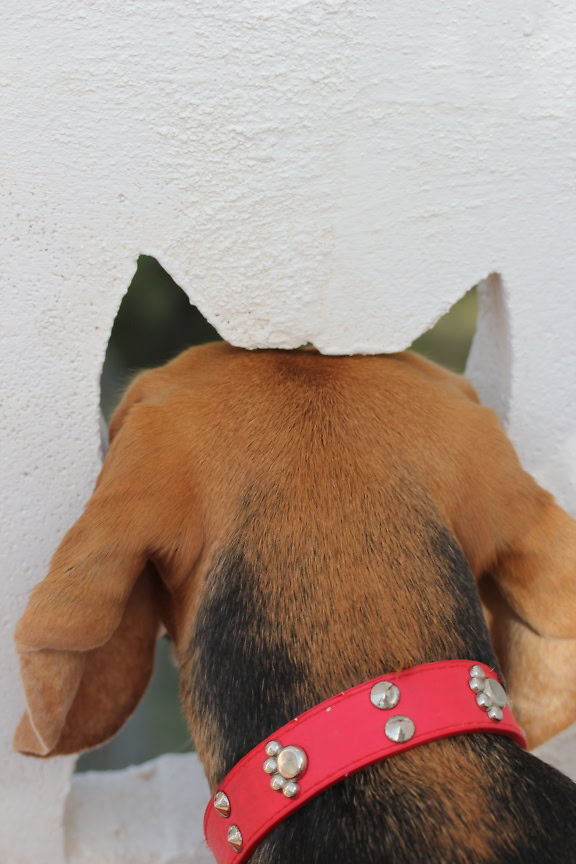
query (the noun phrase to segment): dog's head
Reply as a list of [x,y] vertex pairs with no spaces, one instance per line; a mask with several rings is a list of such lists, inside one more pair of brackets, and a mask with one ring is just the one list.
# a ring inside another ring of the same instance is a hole
[[[397,654],[380,654],[399,664],[442,658],[421,653],[427,633],[447,627],[446,596],[436,593],[423,562],[422,521],[410,522],[423,500],[462,549],[476,578],[483,578],[492,634],[508,679],[517,717],[534,745],[569,724],[576,716],[576,525],[521,468],[493,413],[481,406],[468,382],[410,354],[376,357],[324,357],[313,352],[243,351],[222,343],[189,350],[166,366],[140,375],[127,392],[110,423],[111,446],[92,498],[57,550],[46,578],[34,589],[15,636],[28,707],[14,736],[17,750],[42,757],[94,747],[115,733],[138,704],[151,675],[155,641],[162,626],[170,633],[181,661],[189,662],[188,647],[201,610],[216,590],[209,577],[234,538],[241,543],[243,560],[267,573],[261,596],[281,610],[285,593],[304,599],[277,621],[288,651],[297,654],[298,632],[317,659],[313,630],[329,611],[348,650],[324,670],[325,689],[358,683],[353,676],[373,671],[359,659],[365,648],[353,624],[360,613],[367,640],[396,639]],[[393,594],[395,603],[384,634],[379,609],[352,609],[350,595],[362,604],[366,579],[376,586],[383,605]],[[241,581],[232,588],[238,594],[249,588]],[[410,574],[411,585],[403,589],[403,573]],[[192,729],[199,740],[211,733]],[[448,644],[440,631],[437,645]],[[309,616],[310,627],[299,626]]]

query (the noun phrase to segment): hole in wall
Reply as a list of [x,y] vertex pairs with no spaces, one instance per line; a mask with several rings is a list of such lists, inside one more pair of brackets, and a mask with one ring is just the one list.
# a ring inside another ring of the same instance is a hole
[[[189,346],[219,339],[216,332],[156,259],[149,256],[140,256],[134,277],[122,302],[111,333],[101,379],[101,406],[104,417],[108,419],[130,379],[141,369],[161,365]],[[82,755],[77,763],[76,771],[115,770],[134,764],[138,764],[167,752],[186,752],[193,749],[186,724],[180,708],[178,694],[178,674],[170,656],[170,642],[161,638],[157,645],[154,675],[149,687],[137,709],[117,736],[102,747]],[[477,313],[477,291],[474,287],[463,296],[433,327],[413,342],[412,349],[456,372],[464,370],[475,330]]]
[[460,373],[464,372],[476,329],[478,306],[478,294],[476,285],[453,305],[447,313],[439,319],[433,327],[415,340],[410,349],[415,351],[451,370]]
[[107,350],[101,378],[101,408],[104,416],[108,419],[130,379],[140,370],[161,365],[174,357],[183,350],[190,346],[220,339],[217,332],[196,307],[191,304],[186,294],[152,256],[141,255],[138,260],[136,273],[123,299],[113,326]]
[[[190,304],[188,297],[154,258],[142,255],[138,260],[136,273],[123,299],[113,326],[101,377],[101,407],[104,417],[108,419],[127,384],[139,370],[163,364],[188,347],[221,338],[198,309]],[[188,730],[180,708],[178,694],[178,674],[171,658],[171,645],[167,639],[159,639],[157,644],[154,673],[150,684],[139,706],[116,737],[101,747],[82,755],[75,766],[77,771],[118,769],[143,762],[167,752],[186,752],[193,749]]]

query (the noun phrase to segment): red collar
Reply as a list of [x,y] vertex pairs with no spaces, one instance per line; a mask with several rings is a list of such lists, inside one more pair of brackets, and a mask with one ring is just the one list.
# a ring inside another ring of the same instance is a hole
[[219,864],[240,864],[247,860],[265,836],[280,822],[326,788],[364,767],[428,742],[455,735],[479,732],[507,735],[525,748],[525,736],[513,717],[502,688],[490,667],[465,660],[457,660],[427,664],[379,677],[350,689],[315,706],[276,731],[239,761],[221,783],[206,809],[204,825],[207,842]]

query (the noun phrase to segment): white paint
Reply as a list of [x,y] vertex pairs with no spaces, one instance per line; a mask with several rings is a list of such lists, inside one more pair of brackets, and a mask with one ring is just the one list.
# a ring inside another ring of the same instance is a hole
[[[167,755],[140,766],[117,772],[92,772],[75,776],[65,813],[67,864],[115,864],[119,861],[136,861],[140,864],[213,864],[214,860],[204,841],[202,829],[203,813],[210,793],[200,763],[194,753],[182,756]],[[145,813],[140,830],[135,830],[135,813]],[[154,807],[149,805],[154,795]]]
[[[506,299],[489,292],[470,372],[482,394],[500,410],[526,465],[576,513],[576,348],[574,147],[576,120],[574,109],[576,7],[567,0],[485,0],[412,0],[211,0],[113,3],[108,0],[4,0],[0,13],[0,92],[9,126],[2,137],[4,180],[0,190],[3,336],[0,346],[2,385],[0,631],[2,711],[0,715],[0,860],[5,864],[63,864],[64,842],[61,820],[73,762],[66,758],[44,763],[9,754],[11,736],[23,703],[10,637],[30,587],[42,576],[57,541],[79,512],[98,470],[98,379],[114,315],[142,252],[155,255],[221,333],[237,345],[291,347],[310,340],[326,353],[400,350],[433,323],[469,286],[493,272],[503,273]],[[72,836],[91,860],[144,862],[141,852],[85,850],[81,801],[92,781],[74,780]],[[152,811],[161,780],[149,782],[149,805],[136,812],[127,836],[147,829],[139,813]],[[94,793],[104,801],[115,780],[95,780]]]

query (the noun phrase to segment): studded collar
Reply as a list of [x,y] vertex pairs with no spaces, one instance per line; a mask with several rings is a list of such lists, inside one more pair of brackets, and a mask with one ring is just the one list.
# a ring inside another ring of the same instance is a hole
[[504,689],[488,666],[463,659],[426,664],[376,678],[341,693],[307,711],[275,732],[238,762],[221,783],[206,809],[204,827],[207,842],[219,864],[241,864],[248,859],[265,836],[280,822],[326,788],[364,767],[434,740],[461,734],[480,732],[503,734],[526,748],[525,736],[512,715]]

